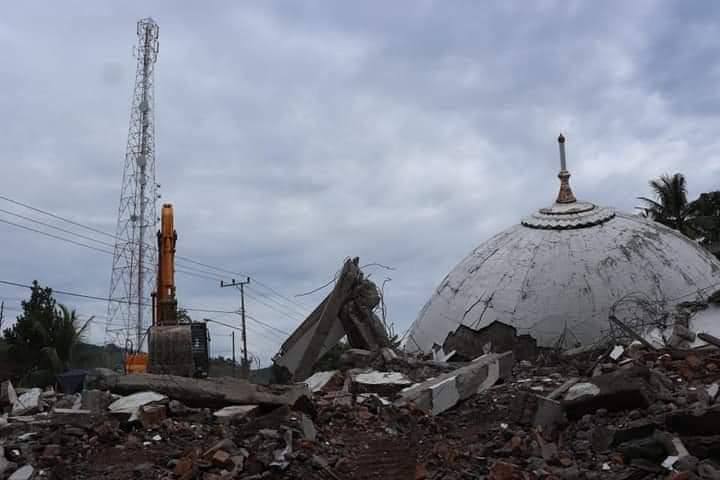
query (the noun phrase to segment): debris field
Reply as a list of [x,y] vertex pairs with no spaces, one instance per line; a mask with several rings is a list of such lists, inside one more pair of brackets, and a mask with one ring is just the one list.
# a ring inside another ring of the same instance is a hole
[[7,381],[0,390],[0,407],[6,412],[0,419],[0,478],[16,480],[36,478],[63,479],[333,479],[582,479],[720,479],[720,404],[716,404],[720,382],[720,348],[710,345],[694,349],[652,348],[636,341],[608,349],[561,353],[545,352],[534,362],[515,360],[512,352],[485,354],[470,362],[452,363],[413,357],[385,348],[375,352],[355,350],[344,356],[344,370],[317,373],[298,385],[261,387],[236,379],[207,379],[208,386],[183,377],[142,374],[121,376],[99,370],[88,376],[80,394],[65,394],[37,389],[17,390]]

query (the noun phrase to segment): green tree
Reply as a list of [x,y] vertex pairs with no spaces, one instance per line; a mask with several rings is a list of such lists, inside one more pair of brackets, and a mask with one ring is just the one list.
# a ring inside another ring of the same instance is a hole
[[701,193],[697,199],[690,203],[689,207],[692,225],[698,236],[700,243],[708,249],[720,259],[720,190],[711,192]]
[[642,209],[647,217],[676,230],[692,238],[696,235],[690,220],[690,210],[687,198],[687,187],[685,177],[678,172],[673,175],[663,175],[657,179],[651,180],[649,184],[656,198],[639,197],[646,205]]
[[75,310],[70,310],[65,306],[57,303],[52,294],[52,289],[47,287],[43,288],[34,280],[30,299],[22,302],[22,314],[18,316],[15,325],[4,331],[4,337],[10,347],[13,358],[27,370],[46,370],[58,373],[69,367],[73,352],[93,318],[88,319],[85,323],[81,325]]

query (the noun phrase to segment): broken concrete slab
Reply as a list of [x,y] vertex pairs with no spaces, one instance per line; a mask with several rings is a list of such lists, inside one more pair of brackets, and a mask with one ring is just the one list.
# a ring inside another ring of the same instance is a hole
[[371,351],[362,349],[352,348],[340,354],[340,363],[346,367],[353,368],[368,368],[377,355]]
[[405,388],[410,386],[413,382],[401,372],[382,372],[373,370],[369,371],[354,372],[350,374],[351,384],[351,391],[354,393],[374,393],[390,397],[395,395]]
[[577,383],[568,389],[561,403],[565,409],[569,418],[578,418],[587,413],[592,413],[601,408],[611,411],[630,410],[638,408],[646,408],[651,404],[654,397],[649,383],[650,371],[644,367],[631,367],[591,378],[586,381]]
[[12,415],[15,416],[31,415],[42,410],[43,404],[41,399],[42,391],[40,388],[33,388],[18,396],[12,410]]
[[381,354],[385,362],[391,362],[397,359],[398,359],[398,355],[393,349],[389,347],[386,347],[381,349]]
[[580,378],[574,377],[565,381],[563,384],[548,395],[547,396],[548,399],[553,400],[557,399],[563,396],[569,389],[580,381]]
[[260,408],[256,405],[235,405],[226,407],[214,412],[212,415],[222,422],[230,423],[236,420],[244,418],[256,411]]
[[12,407],[17,401],[17,395],[12,383],[10,380],[0,383],[0,411],[6,407]]
[[400,398],[395,404],[402,405],[413,401],[417,407],[430,411],[436,415],[451,408],[459,401],[486,390],[495,384],[498,380],[506,378],[510,375],[514,364],[514,357],[512,352],[507,352],[500,354],[496,353],[485,355],[476,359],[470,364],[434,378],[413,386],[401,392]]
[[311,376],[307,378],[304,382],[308,387],[310,391],[314,393],[321,391],[335,376],[340,372],[337,370],[332,370],[330,371],[322,371],[316,372]]
[[88,410],[65,409],[61,408],[53,408],[52,413],[50,416],[50,422],[55,425],[72,426],[87,428],[96,423],[99,417]]
[[119,399],[109,405],[108,408],[111,413],[118,414],[126,414],[130,415],[129,421],[134,421],[139,419],[139,412],[140,408],[151,403],[164,402],[168,400],[168,396],[155,392],[147,391],[145,392],[138,392]]
[[27,480],[31,479],[34,473],[34,468],[30,465],[24,465],[24,466],[15,471],[7,480]]
[[708,396],[709,402],[710,403],[714,403],[720,389],[720,384],[716,383],[713,383],[709,385],[705,389]]

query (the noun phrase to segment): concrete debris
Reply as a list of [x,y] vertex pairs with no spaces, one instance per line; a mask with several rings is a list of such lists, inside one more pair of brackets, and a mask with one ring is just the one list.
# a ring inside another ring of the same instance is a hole
[[15,390],[11,381],[8,380],[0,383],[0,411],[7,407],[13,407],[17,401],[17,395]]
[[15,471],[7,480],[27,480],[31,479],[34,473],[34,468],[30,465],[24,465],[24,466]]
[[85,410],[89,410],[94,413],[104,412],[113,401],[113,396],[108,392],[104,392],[100,390],[95,390],[91,389],[82,391],[81,395],[80,408]]
[[347,336],[349,344],[354,348],[375,351],[391,345],[385,327],[374,311],[380,300],[379,291],[376,285],[364,276],[359,266],[358,257],[345,261],[332,291],[282,345],[280,351],[274,358],[274,365],[282,372],[281,376],[298,381],[303,380],[312,374],[312,368],[320,357],[336,344],[342,337]]
[[376,356],[372,351],[356,348],[352,348],[342,353],[340,357],[340,363],[347,368],[366,368],[370,366]]
[[139,392],[119,399],[115,401],[108,406],[109,411],[116,414],[126,414],[130,415],[130,421],[139,420],[140,408],[151,403],[162,402],[168,401],[168,397],[158,393],[149,391],[147,392]]
[[119,376],[109,376],[98,379],[95,384],[98,388],[122,395],[127,395],[145,391],[154,391],[172,398],[192,407],[209,408],[220,408],[231,405],[264,405],[268,406],[291,405],[295,403],[299,397],[310,395],[306,385],[275,385],[268,387],[251,383],[246,380],[226,377],[203,379],[198,379],[169,375],[141,374],[130,374]]
[[446,352],[455,351],[454,357],[461,361],[468,361],[491,352],[500,353],[513,350],[516,361],[527,360],[531,361],[536,359],[538,355],[537,341],[529,335],[518,335],[515,327],[499,321],[495,321],[480,330],[475,330],[464,325],[461,325],[447,336],[441,348]]
[[507,352],[502,354],[489,354],[478,358],[468,365],[457,369],[451,372],[429,380],[405,390],[401,393],[400,398],[396,403],[400,405],[412,402],[419,408],[430,411],[434,416],[451,408],[459,401],[482,392],[493,386],[498,380],[506,378],[510,375],[514,364],[514,358],[512,352]]
[[214,412],[213,416],[225,422],[232,422],[246,417],[254,412],[256,412],[259,407],[256,405],[235,405],[233,406],[228,406]]
[[307,378],[304,382],[313,393],[317,392],[323,389],[339,372],[338,370],[334,370],[330,371],[323,371],[317,372]]
[[370,400],[375,400],[379,401],[382,405],[386,406],[392,404],[392,402],[381,396],[374,393],[361,393],[355,396],[355,400],[357,404],[362,404]]
[[12,416],[19,416],[33,414],[43,410],[43,403],[41,398],[42,394],[42,389],[38,388],[33,388],[18,396],[16,401],[13,406],[12,411]]
[[398,359],[398,355],[392,348],[386,347],[381,349],[381,354],[385,362],[391,362],[397,359]]
[[351,373],[351,391],[354,393],[374,393],[385,396],[391,397],[395,395],[405,388],[410,386],[413,382],[402,373],[397,372],[361,371],[359,372]]
[[5,472],[11,468],[11,462],[6,459],[4,447],[0,445],[0,479],[3,475],[4,473]]
[[[307,384],[298,386],[305,393],[293,401],[222,405],[215,389],[201,397],[190,397],[184,382],[175,391],[181,398],[192,398],[195,408],[185,405],[168,390],[153,392],[162,401],[136,402],[130,394],[105,408],[76,410],[57,406],[74,405],[75,396],[47,395],[48,412],[9,417],[7,427],[0,429],[0,466],[2,479],[22,465],[32,466],[37,477],[68,478],[226,480],[313,478],[339,480],[465,478],[589,480],[659,478],[711,480],[718,477],[720,467],[715,463],[720,449],[720,406],[716,403],[720,382],[720,351],[709,346],[681,352],[665,345],[656,350],[637,343],[623,346],[625,352],[615,360],[611,355],[613,345],[569,356],[545,353],[534,362],[514,362],[514,352],[490,353],[467,363],[449,364],[403,354],[383,355],[382,350],[374,352],[370,370],[344,369],[308,378],[309,385],[325,384],[311,395]],[[276,400],[297,388],[272,385],[262,388],[242,382],[245,399],[264,393]],[[211,379],[209,385],[233,385],[232,379]],[[123,416],[112,412],[116,402],[127,404]],[[140,422],[126,422],[135,407]],[[204,386],[203,380],[187,380]],[[595,369],[601,374],[586,376]]]
[[159,424],[167,418],[167,407],[164,405],[143,405],[138,408],[137,415],[138,418],[143,427],[148,428]]
[[616,345],[612,350],[609,355],[609,356],[613,361],[617,361],[621,358],[624,353],[625,349],[624,347],[620,345]]
[[648,381],[650,373],[646,367],[633,367],[629,369],[624,369],[591,378],[584,382],[573,385],[566,394],[562,403],[569,417],[578,418],[587,413],[591,413],[601,408],[609,411],[630,410],[637,408],[646,408],[654,401]]
[[709,402],[710,403],[714,403],[718,395],[718,391],[720,390],[720,384],[716,383],[712,383],[706,387],[706,392],[708,396]]

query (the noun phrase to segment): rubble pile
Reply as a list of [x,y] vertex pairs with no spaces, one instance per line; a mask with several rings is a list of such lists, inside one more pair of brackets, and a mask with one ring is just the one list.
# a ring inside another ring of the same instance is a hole
[[[252,385],[237,386],[236,392],[253,393],[245,396],[230,391],[240,380],[216,379],[226,397],[205,394],[195,402],[182,380],[167,375],[162,383],[154,375],[145,380],[163,391],[134,391],[141,380],[105,382],[105,390],[85,389],[81,394],[65,395],[51,391],[16,389],[7,381],[0,388],[0,479],[191,479],[214,480],[237,479],[487,479],[502,480],[529,479],[720,479],[720,350],[709,345],[695,350],[657,349],[637,343],[559,356],[554,360],[516,362],[512,351],[486,354],[470,362],[456,364],[408,357],[386,348],[377,352],[349,355],[342,370],[314,373],[304,385],[259,391]],[[212,405],[201,405],[209,397]]]

